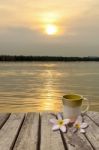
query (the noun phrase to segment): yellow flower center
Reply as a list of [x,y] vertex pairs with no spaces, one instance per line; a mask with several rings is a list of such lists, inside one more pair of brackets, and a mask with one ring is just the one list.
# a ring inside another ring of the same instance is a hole
[[75,126],[78,130],[80,128],[80,124],[76,124]]
[[61,125],[59,126],[63,125],[64,121],[62,120],[58,120],[58,125]]

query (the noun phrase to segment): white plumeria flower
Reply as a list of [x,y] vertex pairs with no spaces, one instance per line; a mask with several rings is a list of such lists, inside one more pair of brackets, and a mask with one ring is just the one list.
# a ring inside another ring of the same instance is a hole
[[57,116],[58,119],[52,118],[54,119],[50,119],[50,121],[53,125],[52,130],[56,130],[60,129],[62,132],[66,132],[66,126],[70,121],[70,119],[65,119],[63,120],[61,115],[60,112]]
[[81,133],[85,133],[85,130],[84,129],[88,127],[88,124],[84,122],[82,122],[82,117],[80,115],[75,122],[73,126],[74,128],[73,132],[76,132],[78,129]]

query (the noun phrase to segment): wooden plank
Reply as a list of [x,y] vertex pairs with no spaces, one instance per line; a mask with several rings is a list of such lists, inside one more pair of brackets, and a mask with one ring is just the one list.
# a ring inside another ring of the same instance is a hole
[[88,122],[89,126],[87,129],[86,136],[89,140],[90,142],[96,150],[99,150],[99,128],[89,117],[85,116],[84,117],[85,122]]
[[99,127],[99,112],[88,112],[87,114]]
[[73,127],[70,128],[69,126],[68,131],[67,133],[63,135],[65,139],[66,145],[67,143],[67,148],[70,150],[93,150],[93,148],[89,142],[84,135],[85,134],[83,134],[78,131],[74,133],[73,132]]
[[0,131],[0,150],[10,150],[12,147],[15,139],[17,135],[19,129],[23,120],[24,116],[24,114],[11,114],[11,115]]
[[43,113],[41,117],[41,141],[40,150],[64,150],[64,147],[62,139],[60,133],[60,131],[55,131],[54,133],[52,130],[52,126],[49,122],[49,119],[52,118],[53,118],[53,116],[49,114],[45,113]]
[[9,113],[0,113],[0,130],[10,115]]
[[38,134],[39,118],[39,114],[37,113],[28,113],[25,118],[24,122],[21,129],[17,140],[15,144],[14,150],[36,150],[37,148],[38,138]]

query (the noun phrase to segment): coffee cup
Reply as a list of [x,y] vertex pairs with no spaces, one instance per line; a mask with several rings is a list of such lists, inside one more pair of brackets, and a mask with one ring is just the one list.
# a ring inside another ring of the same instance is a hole
[[[68,94],[64,95],[62,99],[63,103],[63,114],[64,118],[68,118],[72,120],[70,121],[75,121],[80,114],[83,113],[87,112],[89,108],[89,100],[85,98],[81,95],[77,94]],[[86,101],[87,102],[87,106],[86,106],[85,110],[82,110],[83,102]]]

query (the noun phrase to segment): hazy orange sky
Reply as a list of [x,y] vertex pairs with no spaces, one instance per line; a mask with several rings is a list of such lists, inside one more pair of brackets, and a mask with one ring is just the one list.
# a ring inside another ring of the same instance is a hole
[[[51,55],[68,56],[99,56],[99,0],[53,0],[16,0],[0,0],[0,54],[23,55],[48,55],[53,56]],[[47,35],[46,31],[49,25],[57,27],[57,32],[52,35]]]

